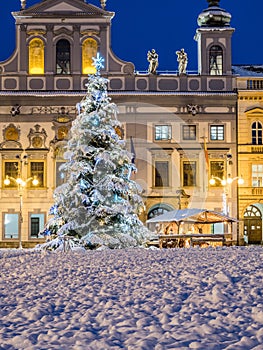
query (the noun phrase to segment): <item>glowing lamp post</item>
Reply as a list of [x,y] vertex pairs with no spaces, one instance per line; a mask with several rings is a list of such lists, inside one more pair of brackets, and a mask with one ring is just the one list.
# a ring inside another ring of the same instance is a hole
[[[223,187],[223,196],[222,194],[223,202],[223,210],[224,214],[228,215],[228,209],[227,196],[228,190],[227,192],[227,187],[232,185],[234,181],[237,181],[237,218],[239,218],[239,207],[238,202],[239,204],[238,193],[238,186],[244,184],[244,179],[241,177],[237,177],[231,178],[229,175],[227,179],[221,179],[217,177],[213,176],[212,177],[209,181],[210,185],[214,186],[218,180]],[[237,245],[239,245],[239,223],[237,223]]]
[[12,180],[17,186],[18,191],[20,199],[19,216],[20,227],[19,238],[19,248],[22,249],[22,232],[23,214],[23,192],[26,187],[27,183],[30,183],[28,182],[32,181],[33,186],[37,186],[39,182],[36,176],[28,178],[29,179],[23,180],[21,177],[15,178],[12,177],[7,175],[4,181],[5,186],[9,186]]
[[209,181],[210,185],[214,186],[218,180],[223,187],[223,210],[224,214],[228,215],[229,213],[228,214],[227,196],[227,186],[231,186],[233,182],[237,180],[238,185],[240,185],[244,184],[244,179],[241,177],[235,177],[233,178],[229,177],[226,179],[222,179],[218,177],[212,176],[212,177]]

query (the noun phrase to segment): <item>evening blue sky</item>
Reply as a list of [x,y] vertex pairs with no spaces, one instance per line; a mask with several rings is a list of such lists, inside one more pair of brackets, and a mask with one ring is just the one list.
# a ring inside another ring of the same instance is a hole
[[[175,53],[178,49],[184,48],[188,55],[189,60],[187,69],[197,71],[197,44],[194,38],[197,27],[197,17],[208,5],[206,0],[190,0],[186,1],[172,0],[161,1],[153,0],[107,0],[107,10],[116,12],[112,22],[112,40],[111,45],[115,54],[123,60],[133,62],[136,70],[147,70],[148,66],[147,57],[147,51],[155,48],[159,56],[159,71],[177,71],[177,57]],[[235,29],[232,41],[232,64],[263,64],[263,44],[261,23],[263,10],[263,0],[257,0],[243,1],[239,0],[220,0],[220,6],[232,14],[231,26]],[[15,23],[10,11],[20,10],[20,0],[8,0],[1,3],[0,29],[2,33],[0,39],[0,60],[2,61],[10,57],[15,47]],[[40,2],[40,0],[27,0],[27,7]],[[90,0],[89,3],[100,6],[100,0]]]

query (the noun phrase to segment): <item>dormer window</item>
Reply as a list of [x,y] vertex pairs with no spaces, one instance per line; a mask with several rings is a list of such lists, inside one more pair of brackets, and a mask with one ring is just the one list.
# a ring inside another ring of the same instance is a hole
[[223,51],[221,47],[217,45],[213,45],[215,46],[212,46],[209,52],[209,71],[210,75],[222,75],[223,69]]
[[97,53],[98,47],[96,40],[91,38],[87,38],[83,43],[82,48],[82,74],[95,74],[96,72],[96,68],[94,67],[92,57],[96,57]]
[[67,40],[63,39],[62,39],[58,41],[56,47],[56,74],[63,75],[71,74],[70,73],[70,44]]
[[36,75],[40,74],[44,74],[44,44],[42,40],[38,38],[35,38],[30,41],[29,46],[29,74]]

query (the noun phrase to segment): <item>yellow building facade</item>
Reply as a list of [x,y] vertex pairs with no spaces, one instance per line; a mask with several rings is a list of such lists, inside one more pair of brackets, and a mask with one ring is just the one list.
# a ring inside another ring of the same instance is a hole
[[[239,186],[238,200],[241,235],[241,241],[252,244],[257,244],[263,242],[262,228],[263,206],[263,112],[263,67],[257,67],[246,67],[242,73],[247,76],[237,77],[238,97],[238,170],[239,176],[242,176],[244,180],[244,185]],[[254,74],[250,75],[253,68]]]

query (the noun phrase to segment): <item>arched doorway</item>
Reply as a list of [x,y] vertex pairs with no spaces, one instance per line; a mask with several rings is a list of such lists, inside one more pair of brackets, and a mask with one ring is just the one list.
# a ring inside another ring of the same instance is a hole
[[[173,210],[175,209],[171,206],[166,204],[160,203],[155,205],[150,208],[147,215],[147,219],[151,219],[151,218],[159,216],[169,211]],[[156,231],[156,224],[152,223],[150,224],[148,224],[149,231],[150,230],[154,232]]]
[[251,244],[260,244],[262,241],[262,213],[259,207],[255,204],[256,205],[251,205],[247,207],[245,212],[244,215],[244,239],[246,243]]

